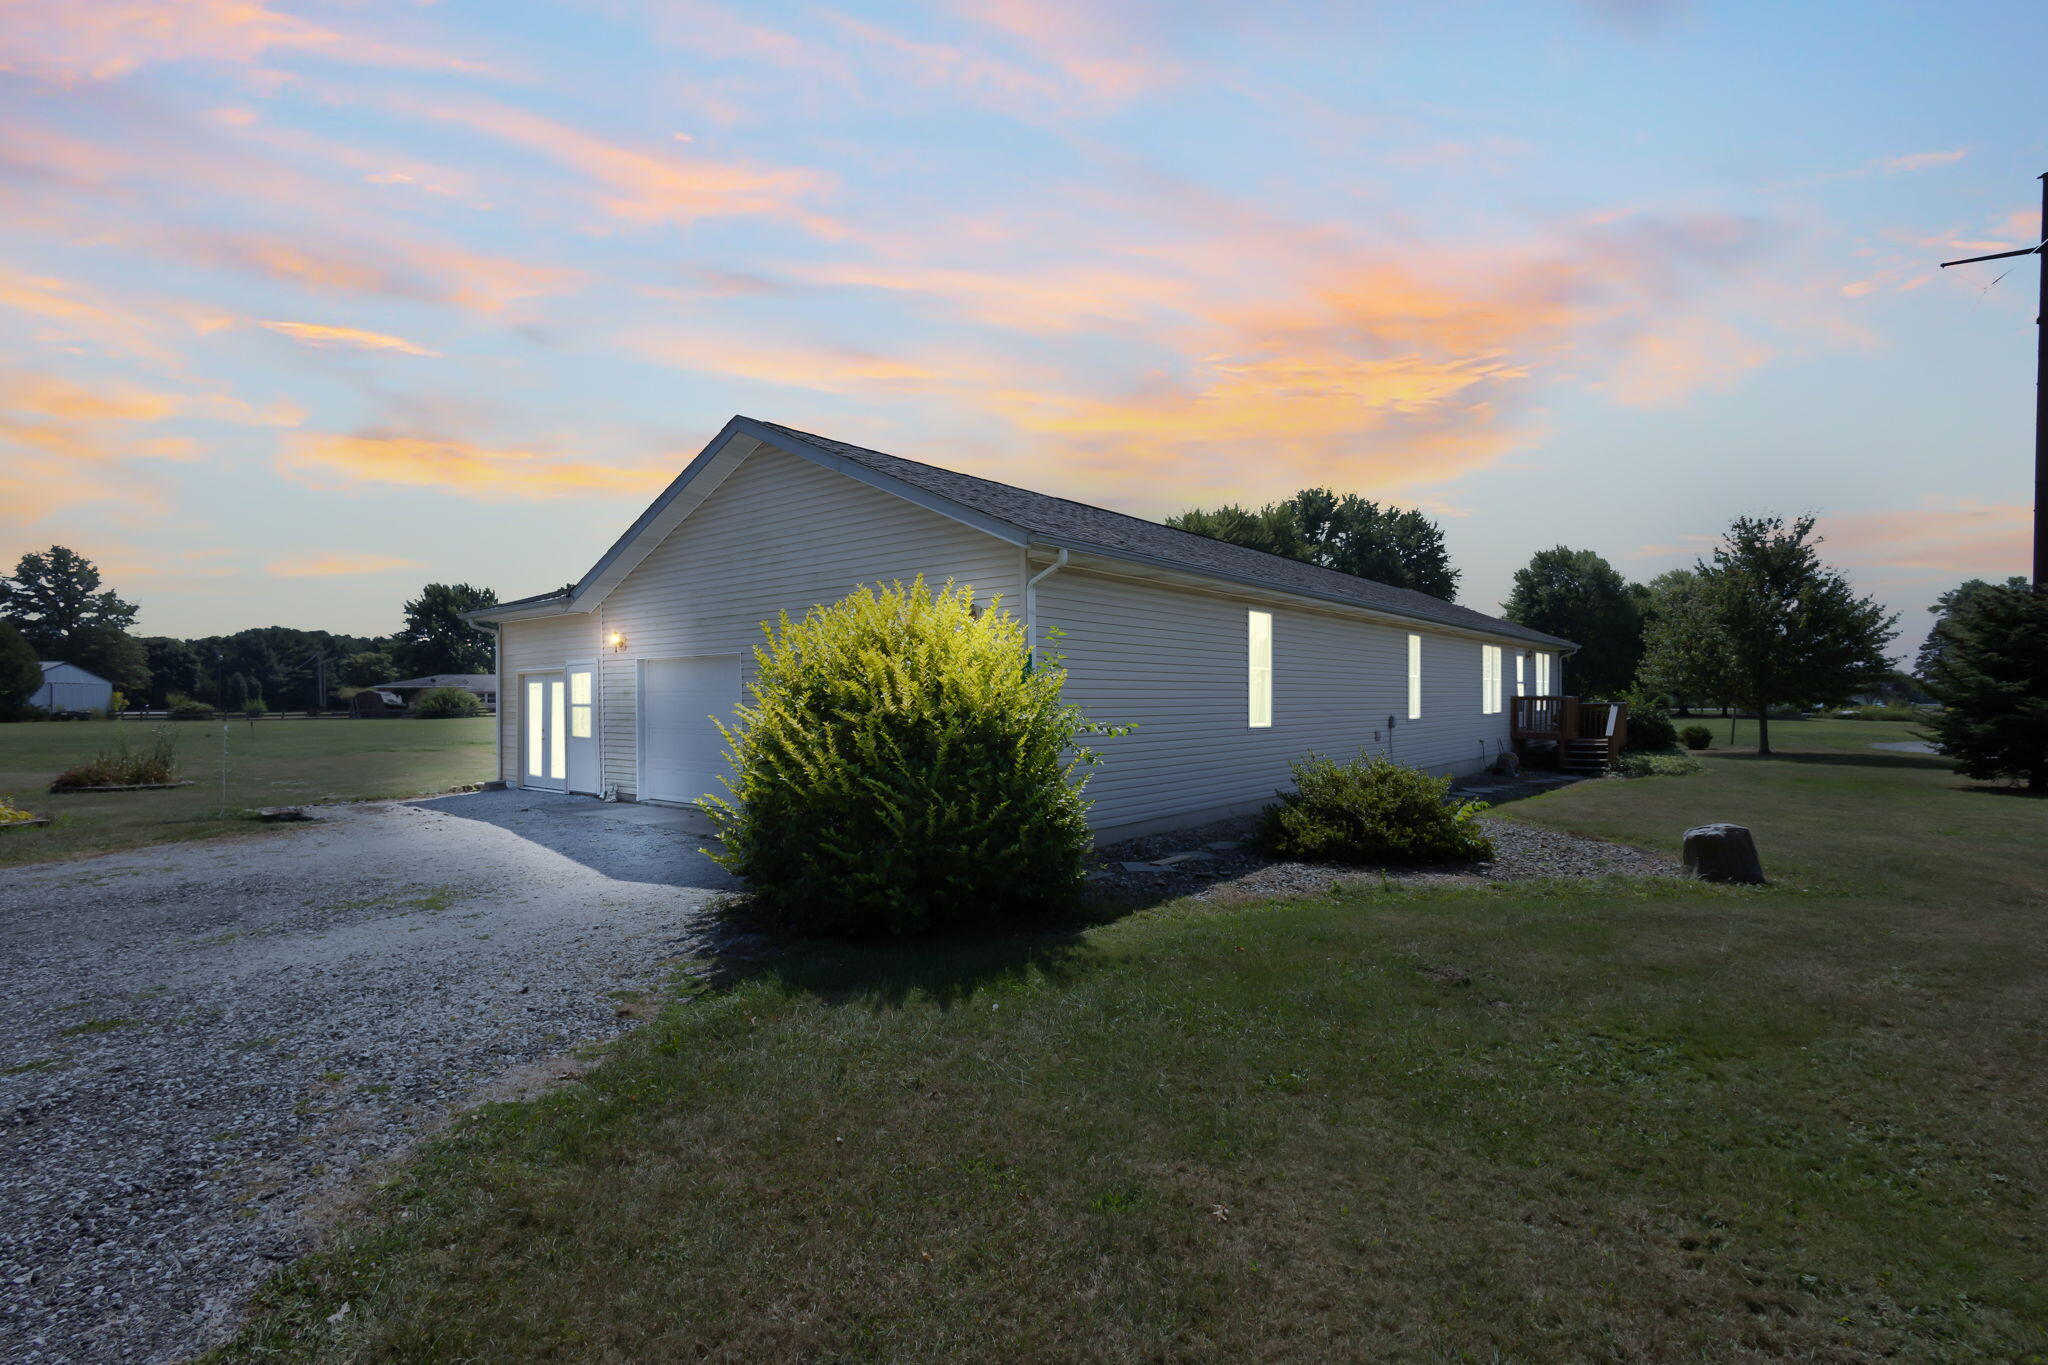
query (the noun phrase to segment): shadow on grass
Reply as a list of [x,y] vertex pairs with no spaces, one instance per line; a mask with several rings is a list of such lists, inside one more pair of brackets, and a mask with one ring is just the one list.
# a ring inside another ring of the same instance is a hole
[[2012,797],[2048,801],[2048,792],[2031,790],[2025,786],[2012,783],[1993,783],[1971,782],[1962,785],[1961,789],[1971,794]]
[[1760,761],[1815,765],[1875,768],[1900,768],[1917,769],[1946,768],[1949,762],[1940,756],[1894,752],[1777,751],[1767,755],[1748,752],[1740,753],[1723,751],[1715,756],[1724,761],[1749,762]]
[[[722,989],[765,979],[784,991],[842,1005],[866,1005],[877,1010],[899,1008],[914,1001],[930,1001],[947,1010],[1009,983],[1045,978],[1057,982],[1073,978],[1094,953],[1083,938],[1092,920],[1067,920],[1033,929],[960,931],[903,941],[856,941],[768,936],[761,951],[743,958],[721,957],[709,984]],[[747,923],[743,911],[727,921],[735,929]]]

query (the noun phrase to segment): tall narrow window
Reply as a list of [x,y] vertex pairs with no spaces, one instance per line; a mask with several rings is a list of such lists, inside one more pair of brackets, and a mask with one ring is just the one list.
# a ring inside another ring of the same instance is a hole
[[1412,633],[1407,635],[1407,718],[1412,721],[1422,719],[1422,643],[1420,635]]
[[1536,657],[1536,686],[1538,695],[1551,695],[1551,670],[1552,656],[1548,653],[1539,653]]
[[1525,669],[1527,662],[1527,657],[1526,653],[1518,651],[1515,660],[1515,697],[1522,697],[1526,695],[1525,680]]
[[593,697],[592,674],[589,670],[577,669],[569,673],[569,698],[570,738],[587,739],[593,737]]
[[1266,728],[1272,726],[1272,616],[1269,612],[1249,611],[1248,616],[1248,726],[1254,728]]
[[534,777],[545,777],[545,684],[541,681],[529,681],[526,685],[525,716],[527,736],[526,753],[527,775]]
[[1482,714],[1497,714],[1501,709],[1501,647],[1485,644],[1482,648]]

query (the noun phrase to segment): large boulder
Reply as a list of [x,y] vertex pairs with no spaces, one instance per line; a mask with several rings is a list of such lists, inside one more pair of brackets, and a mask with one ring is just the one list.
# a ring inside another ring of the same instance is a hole
[[1688,871],[1706,881],[1760,884],[1766,881],[1751,831],[1743,826],[1727,823],[1716,823],[1688,829],[1683,836],[1683,864]]

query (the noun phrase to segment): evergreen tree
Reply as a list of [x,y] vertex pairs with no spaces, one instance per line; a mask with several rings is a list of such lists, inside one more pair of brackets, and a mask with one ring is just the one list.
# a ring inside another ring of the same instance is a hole
[[2048,594],[2015,580],[2003,585],[1986,585],[1956,601],[1934,629],[1940,640],[1925,676],[1944,709],[1930,717],[1929,728],[1943,753],[1956,761],[1957,770],[1970,778],[2021,780],[2033,793],[2048,793]]
[[1569,660],[1577,694],[1618,699],[1634,681],[1643,651],[1643,610],[1640,594],[1598,553],[1559,546],[1534,553],[1529,564],[1516,572],[1504,613],[1508,620],[1576,642],[1581,649]]
[[1231,504],[1213,510],[1193,509],[1165,520],[1169,526],[1400,587],[1423,592],[1447,601],[1454,600],[1461,572],[1450,566],[1441,527],[1418,511],[1401,509],[1323,488],[1312,488],[1254,511]]
[[[1915,661],[1914,672],[1923,678],[1930,676],[1935,665],[1946,646],[1941,627],[1951,614],[1967,604],[1976,594],[1993,589],[1995,585],[1986,580],[1973,578],[1942,594],[1927,610],[1938,618],[1919,650]],[[2028,580],[2023,577],[2014,576],[2005,580],[2004,586],[2011,588],[2027,588]]]

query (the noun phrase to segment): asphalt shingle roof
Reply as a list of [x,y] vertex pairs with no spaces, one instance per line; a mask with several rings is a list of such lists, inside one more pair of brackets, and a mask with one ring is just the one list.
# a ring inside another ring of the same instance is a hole
[[1343,601],[1427,622],[1525,640],[1538,645],[1573,647],[1571,642],[1418,592],[1222,541],[1098,507],[1048,495],[753,419],[780,437],[848,461],[1045,538],[1097,548],[1110,555],[1141,558],[1199,574],[1249,582],[1285,592]]

